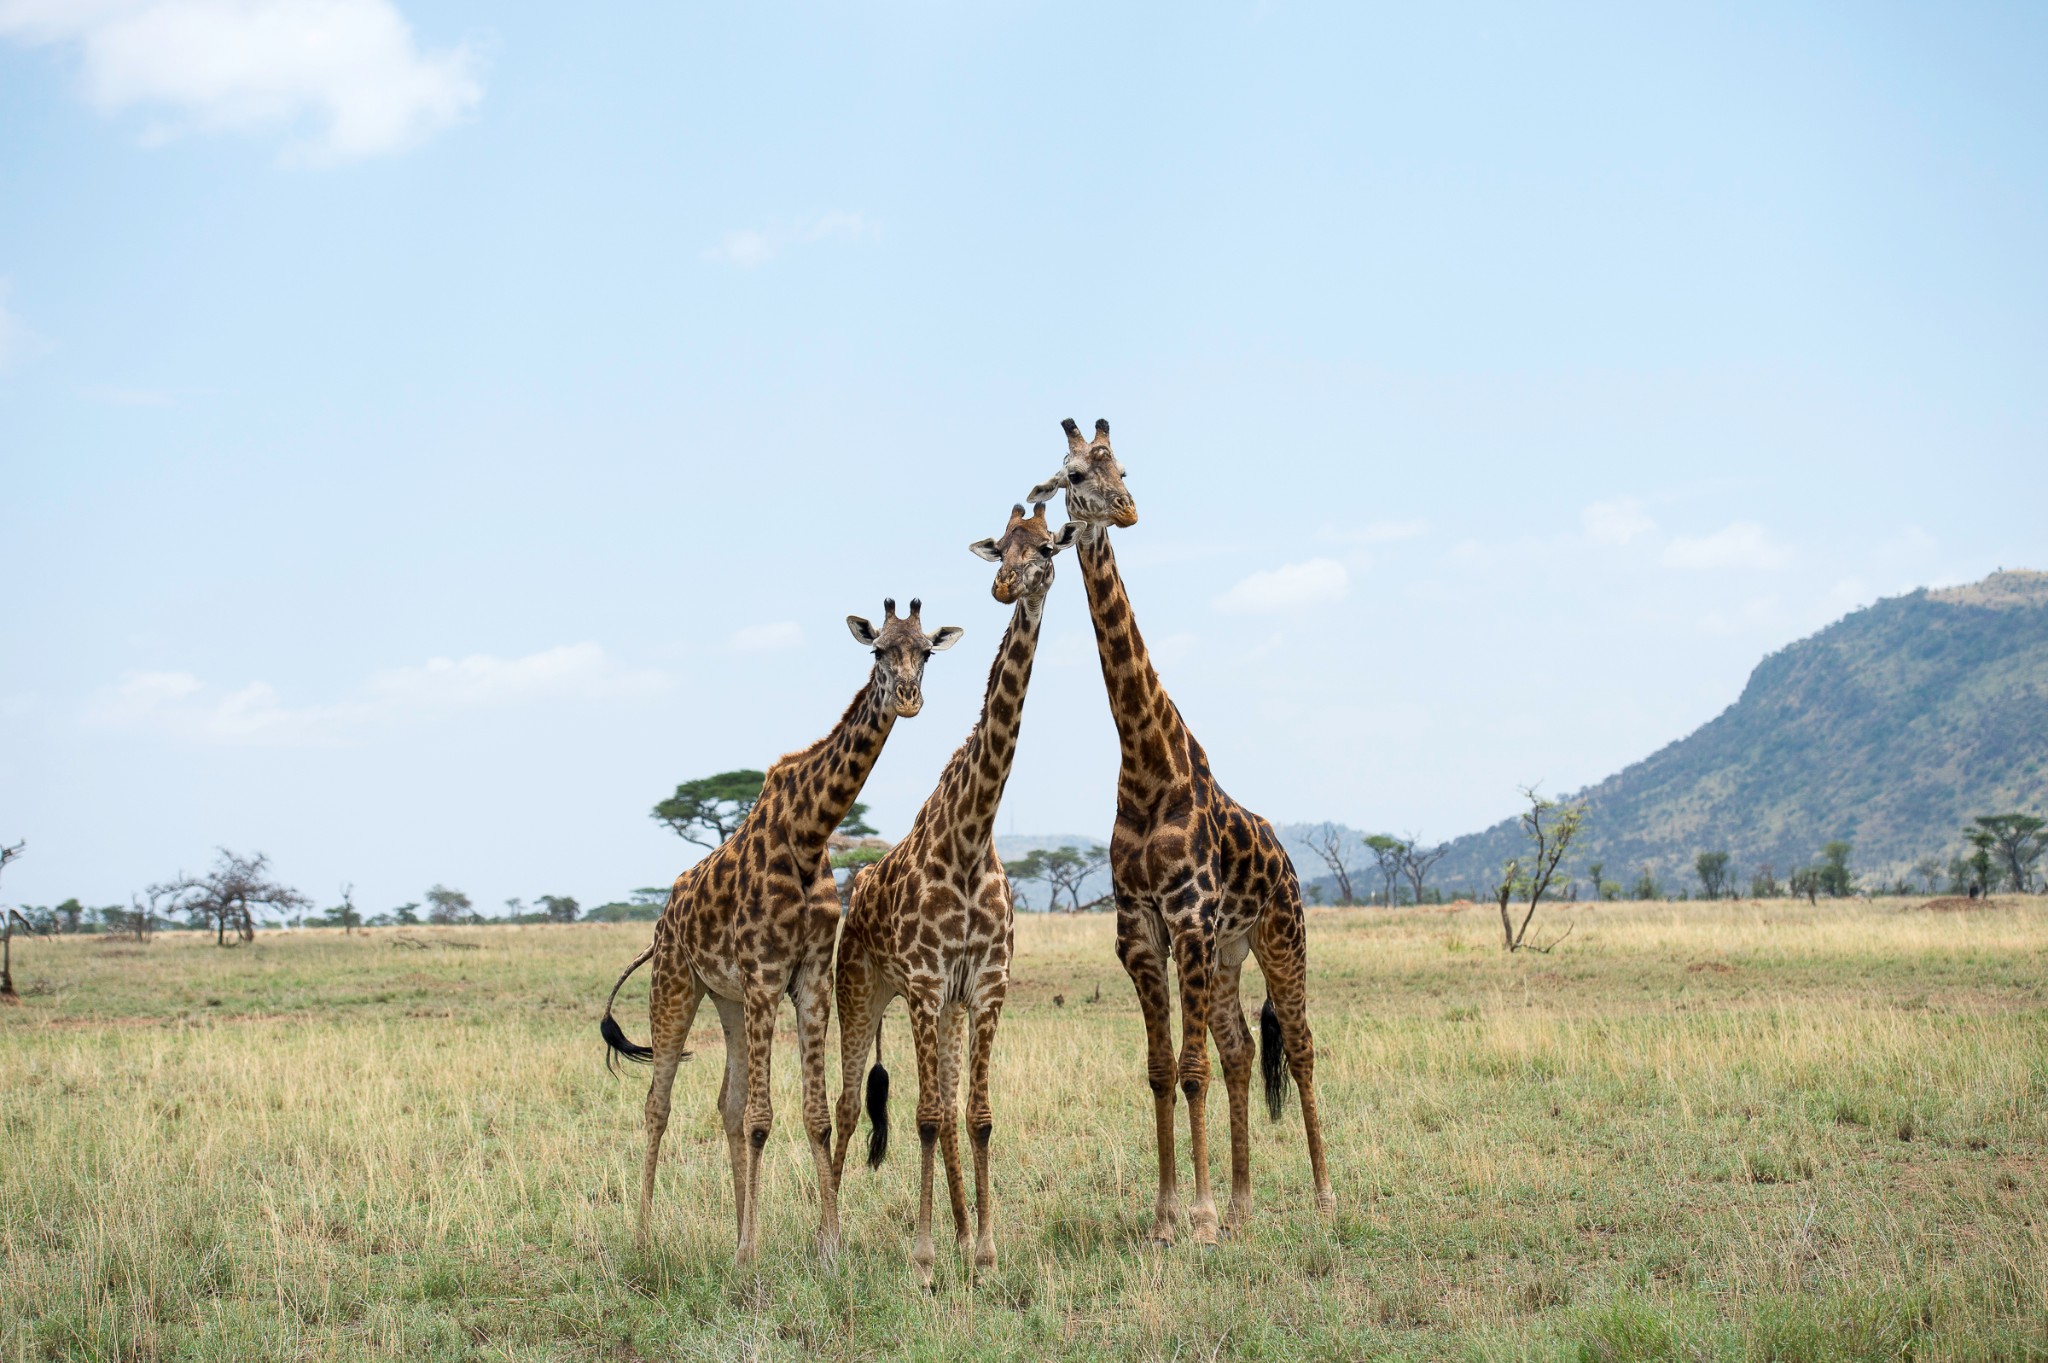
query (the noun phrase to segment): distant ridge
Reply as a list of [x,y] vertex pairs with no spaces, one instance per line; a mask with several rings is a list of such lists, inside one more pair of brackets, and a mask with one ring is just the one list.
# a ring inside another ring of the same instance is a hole
[[[1853,843],[1852,864],[1869,884],[1905,874],[1923,856],[1946,856],[1959,847],[1961,826],[1976,814],[2019,808],[2048,814],[2048,573],[2010,569],[1975,583],[1884,599],[1762,659],[1735,704],[1698,730],[1578,794],[1589,807],[1590,835],[1566,869],[1582,877],[1585,864],[1603,860],[1607,879],[1629,882],[1646,867],[1669,888],[1690,885],[1691,859],[1702,850],[1727,850],[1741,886],[1759,865],[1769,864],[1779,878],[1815,859],[1823,842],[1840,837]],[[1478,886],[1521,848],[1519,828],[1512,819],[1456,840],[1432,880],[1445,888]]]

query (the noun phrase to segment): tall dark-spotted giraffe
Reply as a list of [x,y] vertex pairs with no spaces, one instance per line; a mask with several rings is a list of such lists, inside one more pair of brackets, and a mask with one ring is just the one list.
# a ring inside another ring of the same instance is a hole
[[[997,602],[1014,603],[1011,622],[996,651],[979,721],[948,763],[906,837],[876,863],[859,871],[851,887],[851,907],[840,941],[837,980],[843,1070],[832,1171],[838,1181],[858,1117],[862,1065],[877,1048],[883,1012],[899,994],[908,1004],[918,1075],[917,1124],[921,1147],[920,1191],[912,1258],[923,1286],[932,1287],[934,1256],[931,1231],[935,1147],[942,1150],[958,1248],[964,1257],[971,1247],[957,1140],[962,1021],[969,1034],[968,1124],[974,1161],[977,1238],[971,1251],[976,1272],[994,1267],[996,1256],[988,1160],[994,1117],[989,1091],[989,1062],[1007,986],[1013,936],[1011,889],[993,845],[993,826],[1015,752],[1055,554],[1074,542],[1075,525],[1051,532],[1041,503],[1030,517],[1014,506],[1002,538],[978,541],[970,550],[1000,564],[992,589]],[[878,1062],[868,1079],[871,1165],[878,1165],[886,1148],[888,1076]]]
[[[733,1175],[739,1262],[755,1258],[762,1154],[771,1126],[770,1064],[777,1013],[785,996],[795,1003],[805,1125],[821,1194],[820,1252],[829,1257],[837,1247],[837,1219],[831,1166],[831,1117],[826,1094],[826,1041],[831,1007],[830,978],[840,907],[825,856],[828,836],[846,816],[898,718],[918,714],[925,661],[960,638],[958,627],[923,632],[918,601],[900,619],[890,599],[881,628],[849,615],[849,630],[875,657],[871,675],[830,734],[809,747],[779,759],[766,774],[760,797],[732,837],[676,879],[650,947],[622,973],[603,1014],[601,1031],[612,1052],[655,1066],[645,1111],[647,1137],[638,1222],[639,1243],[647,1241],[659,1152],[670,1109],[670,1091],[698,1005],[710,994],[725,1032],[726,1066],[719,1097]],[[627,976],[652,958],[651,1046],[631,1044],[612,1015],[612,1002]]]
[[[1205,753],[1168,696],[1146,652],[1111,548],[1109,528],[1135,525],[1138,516],[1103,420],[1090,440],[1069,420],[1063,423],[1069,448],[1058,473],[1028,494],[1036,502],[1064,490],[1069,518],[1083,526],[1077,548],[1121,752],[1116,821],[1109,850],[1117,910],[1117,951],[1136,988],[1145,1023],[1159,1165],[1153,1237],[1171,1244],[1179,1214],[1174,1147],[1176,1087],[1187,1096],[1195,1192],[1189,1220],[1197,1243],[1214,1244],[1220,1230],[1209,1180],[1205,1109],[1209,1072],[1207,1037],[1213,1033],[1224,1072],[1231,1122],[1231,1200],[1224,1227],[1239,1230],[1250,1213],[1248,1090],[1255,1046],[1239,1000],[1239,976],[1246,953],[1256,953],[1267,987],[1258,1048],[1269,1114],[1279,1119],[1288,1070],[1298,1086],[1318,1209],[1334,1211],[1315,1098],[1313,1043],[1307,1016],[1305,920],[1297,877],[1271,825],[1227,795],[1212,776]],[[1176,1058],[1167,972],[1169,961],[1179,979],[1183,1031]]]

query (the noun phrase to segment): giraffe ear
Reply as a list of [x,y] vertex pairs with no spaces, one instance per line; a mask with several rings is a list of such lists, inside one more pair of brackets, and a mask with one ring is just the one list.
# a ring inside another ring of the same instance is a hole
[[992,562],[1002,562],[1002,554],[993,538],[985,538],[975,542],[969,546],[971,552],[983,559]]
[[962,637],[963,631],[960,627],[944,626],[931,636],[929,646],[933,652],[942,651],[950,648]]
[[869,621],[857,616],[849,615],[845,620],[854,639],[864,647],[875,647],[879,641],[879,636]]
[[1081,523],[1068,520],[1051,539],[1048,546],[1051,553],[1055,554],[1073,545],[1077,538]]
[[1049,502],[1054,495],[1064,490],[1068,485],[1064,467],[1054,476],[1032,488],[1026,495],[1026,501],[1032,503]]

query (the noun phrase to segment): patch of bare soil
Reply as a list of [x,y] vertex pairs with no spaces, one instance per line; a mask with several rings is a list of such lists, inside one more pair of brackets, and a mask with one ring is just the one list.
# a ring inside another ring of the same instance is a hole
[[1726,962],[1715,960],[1703,960],[1693,962],[1687,965],[1686,969],[1688,973],[1696,973],[1730,974],[1734,973],[1736,968]]
[[1974,900],[1964,896],[1943,896],[1928,901],[1918,906],[1920,910],[1936,912],[1966,912],[1992,908],[2005,908],[2012,907],[2011,903],[1986,896]]

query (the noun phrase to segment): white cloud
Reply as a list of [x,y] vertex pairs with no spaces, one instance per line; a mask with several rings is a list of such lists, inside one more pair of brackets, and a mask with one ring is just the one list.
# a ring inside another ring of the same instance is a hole
[[1586,537],[1596,543],[1623,545],[1655,528],[1655,522],[1634,498],[1621,498],[1613,500],[1593,503],[1582,510],[1581,521]]
[[87,719],[101,727],[146,730],[193,741],[225,745],[312,746],[340,743],[352,729],[414,714],[565,699],[602,699],[651,693],[667,686],[659,672],[624,667],[593,642],[563,646],[512,659],[481,655],[433,659],[423,665],[373,673],[356,697],[326,705],[289,706],[267,682],[254,681],[236,691],[220,692],[187,672],[135,671],[95,700]]
[[790,247],[811,244],[833,237],[842,236],[858,238],[877,234],[877,226],[860,214],[833,210],[813,219],[792,224],[780,223],[764,229],[737,229],[726,233],[719,244],[703,253],[704,259],[749,269],[768,263]]
[[800,625],[792,620],[745,626],[733,632],[726,641],[725,648],[731,652],[754,652],[785,650],[801,646],[803,635]]
[[1320,558],[1252,573],[1214,601],[1215,608],[1226,613],[1269,613],[1286,612],[1340,600],[1348,593],[1349,577],[1343,564],[1334,559]]
[[389,670],[372,675],[365,689],[383,701],[412,706],[441,705],[466,706],[511,704],[544,699],[601,699],[648,693],[666,684],[658,672],[629,669],[609,657],[599,645],[588,642],[557,647],[510,660],[479,654],[460,659],[436,658],[422,666]]
[[1780,567],[1792,557],[1788,550],[1770,541],[1761,525],[1747,521],[1735,523],[1704,537],[1678,537],[1666,546],[1660,561],[1666,566],[1690,569],[1744,568],[1767,569]]
[[156,115],[144,137],[157,142],[188,132],[286,132],[288,160],[348,161],[402,150],[470,115],[483,97],[477,57],[463,45],[440,53],[420,53],[407,22],[389,0],[0,0],[0,37],[75,50],[86,101],[109,116],[140,108]]

